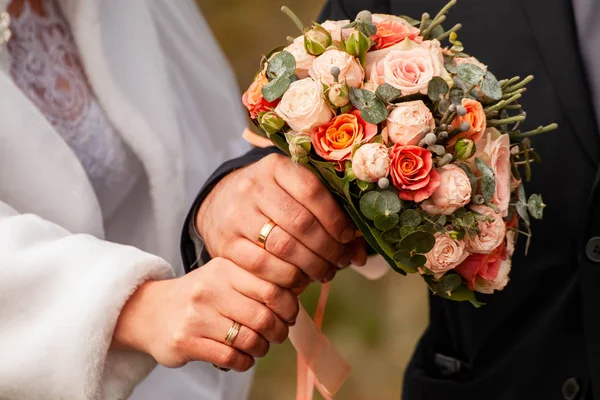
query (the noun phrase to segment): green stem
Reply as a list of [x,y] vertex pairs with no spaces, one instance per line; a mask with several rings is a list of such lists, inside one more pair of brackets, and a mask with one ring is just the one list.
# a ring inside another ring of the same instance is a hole
[[519,81],[520,79],[520,77],[519,76],[515,76],[515,77],[505,80],[500,81],[500,84],[503,89],[506,87],[511,85]]
[[440,10],[436,16],[435,15],[434,21],[444,16],[448,13],[451,8],[457,4],[457,0],[451,0]]
[[421,33],[424,29],[424,26],[426,22],[430,19],[430,15],[427,13],[423,13],[421,19],[421,21],[419,27]]
[[504,91],[509,92],[513,92],[519,89],[523,88],[534,79],[534,76],[533,75],[529,75],[520,82],[519,83],[509,87]]
[[452,28],[436,38],[439,41],[445,40],[447,38],[454,32],[456,32],[462,28],[462,24],[458,23],[460,24],[457,24]]
[[426,31],[421,32],[421,36],[425,38],[427,38],[431,33],[434,28],[440,25],[445,21],[447,17],[443,14],[441,17],[434,19],[431,23],[425,30]]
[[511,117],[503,119],[495,120],[491,120],[487,122],[487,126],[490,127],[495,127],[503,125],[507,125],[523,121],[527,118],[523,115],[519,115],[517,116]]
[[298,28],[303,35],[304,33],[304,26],[300,19],[299,18],[291,9],[286,6],[281,6],[281,11],[289,17],[294,23]]
[[512,92],[508,92],[503,95],[502,99],[508,99],[515,95],[524,93],[526,90],[526,88],[522,88]]
[[530,137],[535,136],[555,130],[559,127],[556,123],[555,123],[545,126],[539,126],[537,129],[525,132],[512,133],[510,134],[510,138],[515,140],[524,139]]

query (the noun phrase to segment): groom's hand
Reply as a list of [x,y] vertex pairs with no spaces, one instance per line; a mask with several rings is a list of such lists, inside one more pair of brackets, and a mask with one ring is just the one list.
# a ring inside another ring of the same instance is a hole
[[[366,251],[361,239],[354,240],[356,229],[349,218],[339,207],[332,196],[313,173],[302,167],[296,167],[289,158],[273,154],[254,164],[231,173],[219,182],[204,201],[196,216],[196,228],[203,239],[210,256],[228,258],[261,278],[285,288],[303,289],[311,280],[327,282],[333,279],[338,268],[345,267],[352,262],[356,265],[365,265]],[[261,230],[270,219],[277,224],[268,235],[264,249],[259,246],[258,240]]]

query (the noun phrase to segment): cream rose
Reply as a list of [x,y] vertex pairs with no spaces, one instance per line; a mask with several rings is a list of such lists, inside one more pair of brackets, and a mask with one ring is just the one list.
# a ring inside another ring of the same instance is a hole
[[315,58],[315,56],[308,54],[305,48],[304,41],[304,36],[300,36],[295,39],[293,43],[283,49],[293,55],[296,61],[296,75],[299,79],[303,79],[308,77],[308,71],[312,64]]
[[435,127],[434,117],[428,107],[420,100],[416,101],[408,102],[398,104],[390,113],[387,119],[386,127],[383,129],[382,134],[387,143],[388,138],[393,143],[404,145],[418,145],[427,132],[426,127],[432,131]]
[[387,147],[383,144],[371,143],[363,145],[356,150],[352,159],[352,168],[357,178],[366,182],[376,182],[380,179],[388,176],[391,161]]
[[341,42],[342,38],[347,39],[351,32],[352,32],[353,28],[341,29],[351,22],[347,20],[334,21],[328,20],[320,24],[323,28],[330,32],[333,41]]
[[469,255],[465,247],[465,242],[461,240],[457,240],[453,239],[447,235],[440,233],[435,234],[436,241],[432,250],[425,255],[427,261],[425,265],[428,269],[432,271],[438,279],[445,273],[461,264]]
[[450,215],[460,208],[465,206],[470,202],[472,191],[471,185],[468,177],[462,169],[452,164],[447,164],[437,170],[440,176],[441,182],[439,186],[430,198],[421,203],[423,210],[430,214],[434,215],[439,214]]
[[375,51],[367,55],[367,75],[371,81],[378,85],[386,83],[400,90],[405,95],[420,93],[426,94],[429,82],[432,78],[437,76],[446,80],[450,86],[453,82],[450,74],[445,70],[442,50],[440,44],[437,40],[427,41],[420,44],[414,42],[407,38],[402,42],[382,50]]
[[495,176],[495,190],[491,201],[498,209],[501,217],[507,217],[511,194],[512,173],[510,163],[510,142],[509,135],[501,133],[494,128],[487,129],[483,137],[477,144],[477,149],[475,156],[486,162],[494,172]]
[[505,237],[506,229],[505,224],[500,215],[496,214],[490,207],[482,205],[471,206],[471,210],[488,217],[493,218],[493,221],[479,221],[478,224],[480,232],[477,236],[473,236],[465,235],[466,248],[469,252],[477,254],[490,254],[501,244]]
[[364,71],[358,60],[354,57],[343,51],[334,49],[326,51],[314,60],[309,70],[309,74],[315,81],[319,81],[331,86],[335,82],[331,72],[331,67],[337,67],[340,69],[339,82],[344,83],[352,87],[360,87],[364,79]]
[[321,84],[309,78],[306,78],[292,83],[284,94],[280,102],[275,109],[276,113],[285,120],[292,130],[299,132],[307,132],[318,126],[328,123],[333,118],[333,114],[323,97]]

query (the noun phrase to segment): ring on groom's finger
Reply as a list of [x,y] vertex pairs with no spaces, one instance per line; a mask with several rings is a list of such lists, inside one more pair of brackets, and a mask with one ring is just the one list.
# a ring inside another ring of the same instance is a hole
[[241,328],[241,324],[238,322],[234,322],[227,333],[225,337],[224,342],[227,346],[232,346],[235,339],[239,333],[239,332]]
[[258,241],[258,245],[263,249],[265,249],[266,241],[269,235],[273,229],[277,224],[273,221],[269,220],[262,228],[259,234]]

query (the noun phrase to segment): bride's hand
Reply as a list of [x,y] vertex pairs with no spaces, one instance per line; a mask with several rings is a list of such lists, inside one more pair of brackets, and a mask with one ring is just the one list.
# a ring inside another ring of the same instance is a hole
[[[227,260],[214,259],[201,268],[180,278],[163,281],[148,281],[135,292],[123,308],[113,335],[112,348],[131,349],[151,354],[160,364],[169,367],[180,367],[191,361],[206,361],[222,367],[240,371],[249,370],[255,363],[254,357],[262,357],[268,352],[269,342],[282,343],[288,335],[288,325],[294,324],[298,311],[298,299],[291,292],[259,278]],[[231,347],[224,344],[226,335],[234,322],[240,322],[241,328]]]

